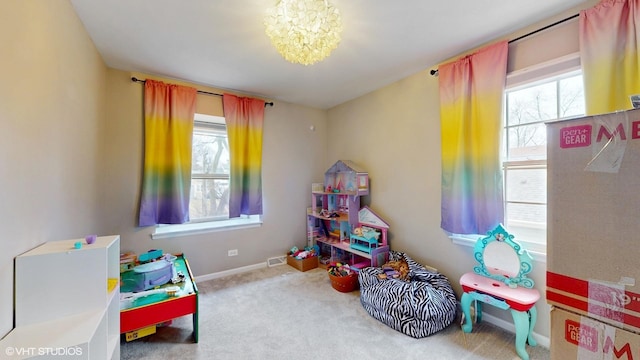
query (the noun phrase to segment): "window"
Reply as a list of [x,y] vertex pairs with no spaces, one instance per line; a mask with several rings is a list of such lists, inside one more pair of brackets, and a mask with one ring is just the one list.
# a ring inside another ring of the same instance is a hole
[[257,215],[243,216],[239,218],[229,219],[229,189],[230,167],[229,149],[225,121],[223,117],[195,114],[192,144],[192,163],[191,190],[189,206],[190,223],[175,225],[158,225],[151,238],[156,239],[202,233],[226,229],[252,227],[261,225],[261,217]]
[[[546,122],[584,116],[585,110],[583,86],[579,54],[576,53],[508,74],[504,102],[504,120],[502,152],[505,210],[504,226],[529,250],[535,260],[546,261],[546,221],[547,215],[546,190]],[[449,234],[455,244],[474,246],[478,238],[487,234],[471,235]]]
[[191,188],[189,211],[191,222],[195,222],[228,219],[229,211],[229,178],[230,170],[229,149],[227,139],[226,126],[223,118],[208,116],[197,114],[194,124],[192,147],[192,165]]
[[505,95],[505,119],[502,163],[504,172],[505,226],[513,234],[517,234],[517,240],[523,242],[529,250],[542,253],[546,253],[546,193],[546,131],[545,122],[583,116],[585,111],[582,75],[579,69],[517,86],[507,88]]

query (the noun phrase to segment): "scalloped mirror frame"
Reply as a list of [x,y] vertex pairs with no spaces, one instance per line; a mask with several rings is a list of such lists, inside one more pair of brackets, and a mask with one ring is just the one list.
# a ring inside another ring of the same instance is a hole
[[[527,288],[533,288],[535,282],[526,276],[532,269],[532,257],[519,243],[514,240],[514,236],[508,233],[501,223],[491,231],[488,232],[486,237],[480,238],[477,241],[474,248],[474,256],[479,265],[474,267],[474,272],[480,275],[485,276],[503,282],[511,287],[521,286]],[[518,257],[520,264],[518,275],[512,277],[490,273],[487,268],[484,261],[484,252],[488,244],[496,241],[505,243],[512,248]]]

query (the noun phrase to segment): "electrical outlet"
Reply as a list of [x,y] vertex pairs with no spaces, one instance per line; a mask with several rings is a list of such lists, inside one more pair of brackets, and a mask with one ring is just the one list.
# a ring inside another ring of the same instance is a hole
[[233,250],[228,250],[228,256],[237,256],[238,254],[238,250],[236,249],[231,249]]

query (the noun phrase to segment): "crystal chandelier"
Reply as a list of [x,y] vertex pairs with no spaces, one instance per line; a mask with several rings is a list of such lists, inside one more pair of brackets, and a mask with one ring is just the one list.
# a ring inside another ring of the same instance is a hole
[[336,48],[341,39],[342,24],[339,10],[326,0],[280,0],[274,8],[269,9],[265,18],[265,31],[277,51],[288,61],[305,65],[313,64],[324,59]]

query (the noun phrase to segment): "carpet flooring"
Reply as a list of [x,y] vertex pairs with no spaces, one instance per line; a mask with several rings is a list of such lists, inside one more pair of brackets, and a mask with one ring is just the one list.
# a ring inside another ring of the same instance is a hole
[[[362,359],[398,360],[402,359],[519,360],[514,347],[515,335],[485,322],[474,325],[473,333],[463,334],[458,321],[437,334],[421,339],[414,339],[390,328],[370,316],[360,304],[359,292],[341,293],[332,288],[326,271],[318,268],[302,273],[286,264],[198,283],[199,295],[199,343],[194,343],[191,316],[180,317],[167,326],[158,328],[156,334],[128,342],[121,340],[121,360],[168,359],[223,359],[228,360],[275,359],[279,360]],[[532,360],[550,359],[549,351],[541,346],[532,347],[528,346],[527,350]]]

